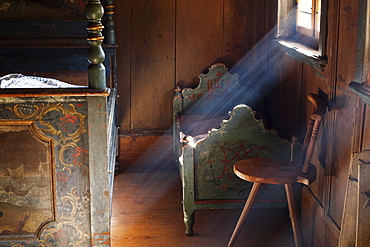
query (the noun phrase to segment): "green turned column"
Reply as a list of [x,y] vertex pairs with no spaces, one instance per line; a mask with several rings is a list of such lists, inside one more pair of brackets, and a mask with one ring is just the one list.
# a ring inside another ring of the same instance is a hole
[[105,11],[105,22],[104,34],[105,38],[104,43],[111,44],[115,44],[116,40],[115,35],[115,25],[113,17],[114,13],[114,11],[113,0],[106,0]]
[[101,45],[105,37],[101,34],[104,27],[101,22],[101,19],[104,13],[103,5],[102,7],[100,0],[90,0],[85,10],[86,15],[89,21],[88,25],[86,28],[88,32],[88,35],[87,39],[90,45],[89,52],[88,50],[87,58],[90,64],[88,67],[88,80],[89,88],[98,89],[106,89],[106,76],[105,67],[103,64],[104,58],[105,60],[105,55]]

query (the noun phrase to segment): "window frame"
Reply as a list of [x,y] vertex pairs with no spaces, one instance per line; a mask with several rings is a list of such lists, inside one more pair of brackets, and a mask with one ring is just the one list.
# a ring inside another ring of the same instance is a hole
[[315,45],[309,45],[306,43],[301,41],[304,35],[296,31],[297,12],[297,0],[278,0],[278,10],[277,31],[275,39],[275,43],[287,54],[306,64],[307,64],[323,72],[327,63],[326,49],[327,37],[327,12],[328,0],[321,0],[320,30],[319,38]]

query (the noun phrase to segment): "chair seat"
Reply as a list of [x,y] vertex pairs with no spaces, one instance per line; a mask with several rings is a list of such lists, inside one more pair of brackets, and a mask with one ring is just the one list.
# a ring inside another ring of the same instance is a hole
[[234,168],[234,173],[239,177],[244,180],[251,182],[257,183],[280,184],[289,184],[299,182],[307,185],[311,183],[315,180],[316,176],[316,169],[314,165],[310,164],[309,169],[307,173],[302,173],[302,165],[294,162],[282,160],[265,158],[253,158],[251,159],[247,159],[241,160],[235,163]]

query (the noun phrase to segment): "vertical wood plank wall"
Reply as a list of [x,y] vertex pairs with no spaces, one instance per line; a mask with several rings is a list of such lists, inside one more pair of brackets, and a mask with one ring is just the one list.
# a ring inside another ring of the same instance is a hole
[[[155,145],[153,136],[161,134],[170,135],[172,120],[172,91],[175,86],[195,86],[200,72],[207,72],[207,67],[216,62],[223,62],[232,70],[238,68],[248,54],[248,64],[255,65],[255,70],[263,66],[268,66],[274,84],[256,84],[270,93],[264,102],[264,115],[267,119],[270,127],[277,129],[282,137],[289,138],[294,134],[300,134],[305,127],[305,121],[312,110],[306,99],[306,95],[312,92],[328,98],[329,105],[320,145],[320,151],[313,160],[318,169],[318,180],[310,187],[303,190],[302,218],[305,225],[305,236],[309,246],[336,246],[339,237],[348,169],[353,153],[370,148],[369,113],[357,96],[349,90],[348,85],[354,78],[355,67],[359,0],[328,0],[328,33],[327,48],[328,64],[324,71],[319,71],[292,58],[277,50],[268,42],[261,42],[266,36],[270,42],[275,34],[270,32],[276,24],[277,1],[243,0],[123,0],[115,2],[118,50],[117,54],[118,80],[120,95],[120,127],[122,150],[133,156],[143,153],[151,145]],[[172,148],[170,136],[163,142],[163,136],[159,144],[168,149]],[[257,45],[263,46],[261,50],[253,51]]]
[[[210,1],[200,0],[142,0],[136,1],[123,0],[115,2],[115,21],[117,28],[117,39],[118,44],[117,57],[118,77],[120,81],[120,133],[135,133],[170,132],[172,123],[172,90],[176,85],[185,86],[195,86],[198,80],[198,76],[201,72],[205,72],[214,62],[224,62],[230,69],[267,34],[274,27],[276,20],[275,8],[277,7],[275,1],[239,0],[216,0]],[[257,53],[252,59],[259,59]]]
[[[302,198],[302,216],[305,238],[309,246],[337,246],[340,232],[346,186],[348,178],[348,170],[353,154],[369,147],[369,119],[368,110],[364,113],[364,104],[360,101],[358,96],[349,90],[348,85],[354,79],[356,67],[356,43],[358,39],[358,31],[357,27],[359,10],[359,1],[343,0],[328,0],[328,34],[327,47],[328,64],[324,71],[318,71],[307,65],[297,62],[297,72],[290,72],[288,78],[279,77],[280,85],[284,85],[287,79],[294,78],[302,87],[302,96],[300,100],[302,121],[312,109],[306,103],[305,95],[311,92],[317,93],[327,98],[329,103],[329,110],[327,114],[321,138],[320,147],[313,160],[318,170],[318,177],[314,184],[308,188],[304,188]],[[280,100],[285,97],[286,91],[276,92],[276,98]],[[291,60],[287,57],[283,63],[290,64]],[[277,112],[281,112],[275,105],[271,105]]]

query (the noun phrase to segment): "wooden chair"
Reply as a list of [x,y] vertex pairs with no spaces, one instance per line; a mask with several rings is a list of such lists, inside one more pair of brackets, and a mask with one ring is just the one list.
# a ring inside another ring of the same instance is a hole
[[313,154],[314,148],[322,118],[326,111],[326,106],[321,98],[315,94],[309,94],[308,99],[314,104],[314,111],[310,118],[302,149],[301,157],[299,162],[265,158],[257,158],[241,160],[235,163],[233,169],[236,175],[242,179],[254,183],[230,240],[227,247],[233,246],[244,221],[252,205],[262,183],[284,185],[286,193],[293,231],[295,244],[298,247],[303,246],[299,214],[298,214],[293,194],[293,184],[297,182],[307,185],[316,180],[316,168],[310,161]]

